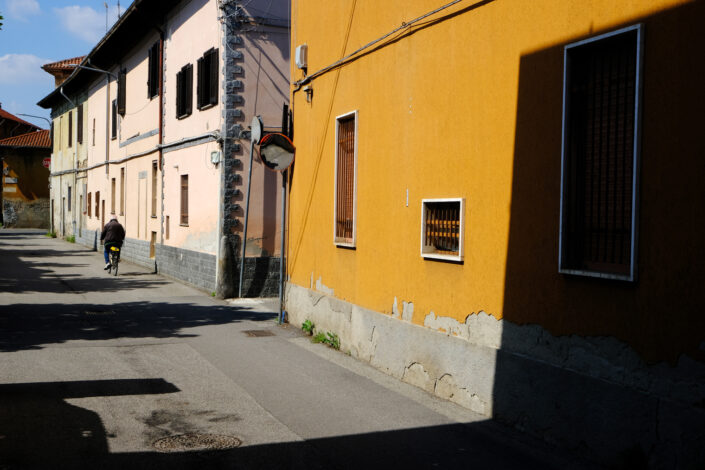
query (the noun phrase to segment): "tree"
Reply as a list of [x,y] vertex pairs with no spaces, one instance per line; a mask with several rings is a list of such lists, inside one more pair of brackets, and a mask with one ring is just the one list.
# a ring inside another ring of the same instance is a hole
[[2,22],[1,20],[3,20],[3,16],[1,15],[0,14],[0,31],[2,28]]

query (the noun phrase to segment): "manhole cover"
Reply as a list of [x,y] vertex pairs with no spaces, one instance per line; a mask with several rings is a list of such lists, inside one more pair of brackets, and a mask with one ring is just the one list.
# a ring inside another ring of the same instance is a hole
[[170,436],[158,440],[153,443],[153,447],[160,452],[204,451],[209,450],[224,450],[238,447],[242,444],[241,440],[233,436],[210,434],[184,434],[182,435]]
[[261,337],[274,336],[274,333],[268,330],[245,330],[244,332],[247,336],[254,337]]

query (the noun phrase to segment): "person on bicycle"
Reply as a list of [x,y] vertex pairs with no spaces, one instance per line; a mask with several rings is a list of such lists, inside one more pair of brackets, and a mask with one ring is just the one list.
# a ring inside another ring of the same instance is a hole
[[122,246],[125,236],[125,231],[122,225],[118,221],[116,215],[112,215],[109,222],[104,227],[102,231],[100,240],[104,242],[104,256],[106,264],[104,269],[107,270],[112,266],[109,259],[110,247],[115,246],[119,248]]

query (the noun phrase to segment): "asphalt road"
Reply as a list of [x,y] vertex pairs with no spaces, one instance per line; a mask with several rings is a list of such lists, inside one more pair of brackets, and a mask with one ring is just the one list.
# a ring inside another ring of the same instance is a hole
[[[207,294],[123,261],[117,279],[103,271],[102,255],[35,231],[1,229],[0,234],[0,470],[69,468],[74,469],[206,468],[241,469],[261,468],[342,469],[398,468],[469,469],[587,468],[539,443],[462,408],[389,377],[343,353],[313,344],[295,328],[276,325],[275,301],[218,301]],[[269,336],[248,336],[247,331],[263,332]]]

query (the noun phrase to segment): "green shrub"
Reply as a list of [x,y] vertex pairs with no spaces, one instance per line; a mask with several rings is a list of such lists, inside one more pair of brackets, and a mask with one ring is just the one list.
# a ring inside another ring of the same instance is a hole
[[66,241],[70,243],[75,243],[75,236],[73,235],[71,235],[66,237]]
[[314,330],[315,326],[311,320],[307,319],[303,323],[301,327],[302,330],[310,336],[313,335]]
[[49,231],[44,235],[51,238],[56,238],[57,236],[56,232],[52,231]]
[[327,338],[326,337],[325,333],[321,332],[315,334],[312,339],[312,342],[317,343],[325,343]]

